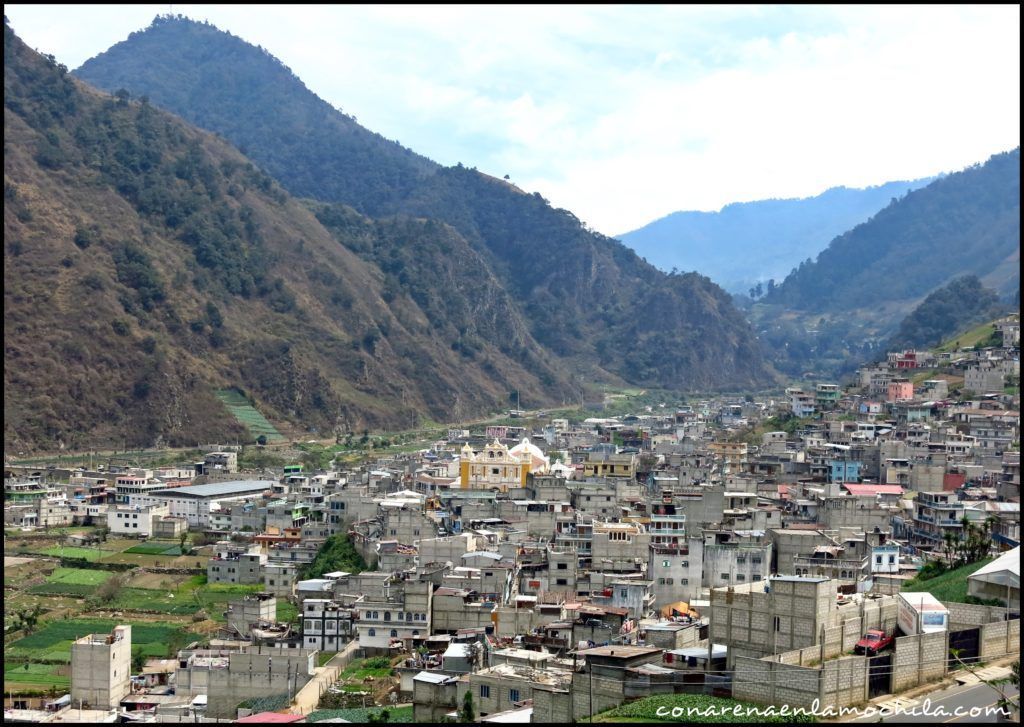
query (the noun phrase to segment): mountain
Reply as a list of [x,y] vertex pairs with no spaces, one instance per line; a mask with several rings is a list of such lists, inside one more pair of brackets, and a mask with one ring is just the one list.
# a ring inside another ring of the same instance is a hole
[[[992,156],[987,162],[944,177],[893,202],[868,220],[834,239],[815,261],[805,261],[772,291],[751,306],[749,316],[765,348],[773,352],[772,364],[789,375],[838,376],[862,362],[882,355],[899,326],[928,295],[964,275],[975,275],[983,286],[994,289],[1004,300],[1020,288],[1020,148]],[[935,313],[936,299],[907,323],[913,328]]]
[[895,199],[930,182],[930,178],[911,181],[897,181],[862,189],[834,187],[814,197],[799,199],[776,199],[729,204],[717,212],[682,211],[672,213],[618,238],[649,262],[663,270],[697,270],[731,292],[747,295],[749,288],[760,282],[779,282],[799,263],[818,254],[830,240],[869,218]]
[[[487,412],[506,403],[511,389],[529,392],[539,402],[578,397],[559,360],[532,337],[511,297],[455,228],[440,222],[402,217],[373,220],[339,204],[323,210],[295,199],[226,142],[124,92],[109,97],[70,77],[67,69],[27,48],[5,23],[4,110],[4,197],[5,447],[15,451],[40,448],[181,445],[250,438],[214,395],[218,389],[238,387],[269,417],[298,431],[410,426],[420,415],[440,419]],[[437,290],[423,295],[414,283],[402,288],[405,271],[437,281]]]
[[970,275],[958,278],[930,294],[901,323],[896,333],[886,346],[887,350],[911,348],[926,348],[940,344],[951,335],[984,321],[998,317],[1009,308],[1008,304],[1000,302],[998,295],[992,290],[984,287],[976,276]]
[[984,165],[977,165],[942,178],[893,202],[870,220],[835,238],[814,262],[805,262],[767,296],[766,303],[778,303],[800,310],[833,311],[890,301],[915,301],[955,277],[971,272],[1004,294],[1019,286],[1020,234],[1020,148],[992,156]]
[[[368,131],[309,91],[284,65],[264,51],[211,26],[179,17],[158,17],[150,27],[87,62],[75,74],[109,92],[123,88],[229,140],[292,193],[325,205],[343,204],[369,217],[408,216],[449,225],[466,241],[475,261],[511,299],[531,336],[576,376],[589,380],[616,380],[674,389],[751,388],[771,381],[757,339],[726,293],[702,275],[665,275],[619,242],[587,230],[571,212],[553,208],[538,194],[527,194],[510,184],[461,165],[444,168]],[[419,269],[418,239],[410,236],[405,243],[417,251],[405,262],[414,268],[390,273],[405,290]],[[418,281],[422,297],[444,298],[443,276]],[[382,253],[355,246],[349,249],[367,261],[379,261]],[[426,266],[453,266],[455,261],[434,261]],[[321,219],[332,214],[329,208],[320,208]]]

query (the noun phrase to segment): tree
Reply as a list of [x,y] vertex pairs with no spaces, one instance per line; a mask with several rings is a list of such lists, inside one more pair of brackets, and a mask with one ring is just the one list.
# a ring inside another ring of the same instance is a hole
[[179,549],[182,555],[191,555],[191,548],[187,547],[186,543],[188,538],[188,532],[186,529],[179,537]]
[[124,576],[120,574],[115,574],[99,586],[96,591],[96,596],[101,603],[109,603],[115,600],[122,590],[124,583]]
[[142,673],[147,658],[141,645],[134,645],[132,648],[132,671],[136,674]]
[[460,718],[462,722],[470,723],[475,722],[475,712],[472,691],[465,691],[463,699],[463,703],[460,712]]
[[385,724],[389,722],[390,712],[388,709],[382,709],[378,714],[368,716],[367,722],[371,724]]

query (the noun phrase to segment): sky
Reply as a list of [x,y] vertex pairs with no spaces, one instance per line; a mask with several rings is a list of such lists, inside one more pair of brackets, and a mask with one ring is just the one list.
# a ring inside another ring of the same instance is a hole
[[529,193],[538,192],[603,234],[617,236],[678,210],[718,210],[727,203],[815,195],[832,186],[862,187],[956,171],[1020,144],[1020,6],[967,6],[675,6],[123,5],[7,5],[4,14],[25,42],[73,69],[168,11],[207,21],[273,53],[320,97],[357,118],[361,124],[447,166],[459,163],[511,181]]

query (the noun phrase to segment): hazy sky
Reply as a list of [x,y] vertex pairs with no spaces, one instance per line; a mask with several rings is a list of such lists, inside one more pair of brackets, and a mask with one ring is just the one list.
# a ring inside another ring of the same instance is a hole
[[312,91],[374,130],[444,164],[462,163],[511,180],[529,193],[536,191],[605,234],[624,233],[675,210],[714,210],[732,201],[814,195],[833,185],[864,186],[954,171],[1020,144],[1020,6],[338,6],[174,5],[74,6],[4,5],[13,29],[30,45],[74,68],[169,10],[209,22],[269,51],[294,71]]

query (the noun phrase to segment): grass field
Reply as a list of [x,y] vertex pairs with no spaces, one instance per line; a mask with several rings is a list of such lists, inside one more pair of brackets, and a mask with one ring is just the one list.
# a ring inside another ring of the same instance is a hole
[[936,577],[925,580],[916,578],[904,584],[901,590],[909,592],[929,592],[941,601],[961,603],[966,602],[968,585],[966,578],[994,559],[990,558],[949,571]]
[[47,581],[53,583],[64,583],[97,586],[106,581],[114,573],[107,571],[59,567],[55,570],[47,577]]
[[995,331],[994,326],[990,323],[985,323],[969,330],[956,335],[936,348],[935,350],[939,352],[949,352],[959,349],[971,348],[990,337]]
[[183,553],[178,543],[166,542],[145,542],[131,547],[122,552],[126,553],[137,554],[179,556]]
[[12,662],[4,664],[4,685],[12,683],[23,689],[31,686],[41,689],[54,687],[66,689],[70,687],[70,681],[69,666],[60,664],[52,664],[30,663],[25,664]]
[[[109,633],[118,622],[107,619],[70,619],[49,622],[35,633],[14,642],[6,647],[5,652],[12,656],[30,658],[34,660],[50,662],[69,662],[72,641],[92,633]],[[141,624],[135,621],[132,625],[132,644],[142,646],[143,653],[148,656],[168,657],[172,642],[185,643],[200,637],[186,632],[178,626],[157,624]]]
[[39,551],[47,555],[74,558],[81,558],[91,562],[98,561],[104,557],[116,554],[119,551],[115,550],[56,545]]
[[247,428],[254,438],[264,435],[268,441],[284,441],[284,437],[280,433],[262,414],[255,409],[241,393],[234,389],[222,389],[216,391],[216,395],[238,422]]

